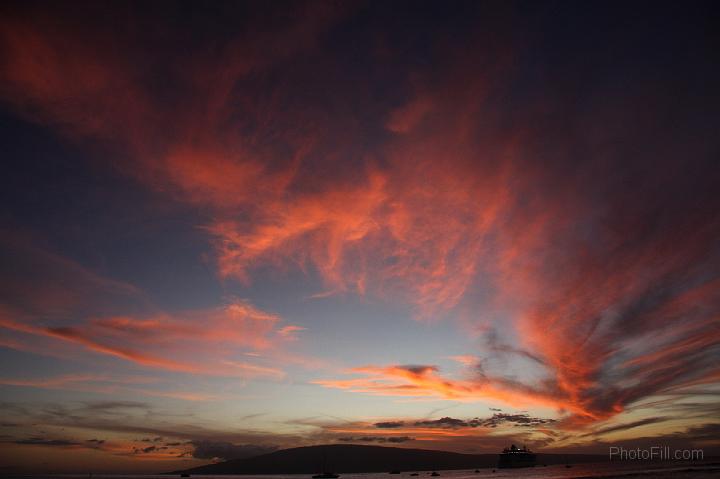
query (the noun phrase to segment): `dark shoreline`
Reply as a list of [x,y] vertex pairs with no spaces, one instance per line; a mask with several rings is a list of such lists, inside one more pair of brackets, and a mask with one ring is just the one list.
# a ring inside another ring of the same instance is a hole
[[[595,474],[583,474],[584,471],[575,471],[568,469],[566,474],[552,474],[552,472],[565,472],[565,469],[558,469],[559,463],[548,469],[548,478],[577,479],[629,479],[635,477],[640,478],[650,476],[654,478],[661,479],[676,477],[698,477],[703,478],[709,475],[716,478],[720,471],[720,462],[712,462],[689,465],[670,464],[666,466],[655,463],[653,467],[643,470],[613,471],[608,469]],[[44,473],[0,473],[0,479],[87,479],[88,477],[108,479],[157,478],[168,477],[168,473],[162,474],[122,474],[106,473],[89,475],[81,473],[60,473],[56,474]],[[538,469],[545,469],[542,465],[531,468],[500,471],[505,472],[512,472],[517,476],[522,476],[524,472],[529,472]],[[291,476],[299,478],[307,478],[308,474],[285,474],[281,475],[271,474],[266,475],[258,474],[252,476],[265,476],[269,478],[281,476]],[[579,469],[595,465],[603,467],[608,466],[609,462],[603,463],[590,463],[577,465]],[[438,471],[452,474],[461,471],[467,471],[467,475],[473,475],[473,470],[445,470],[441,469]],[[483,468],[479,473],[481,478],[493,474],[490,468]],[[197,474],[191,477],[212,477],[212,475]],[[625,466],[629,468],[633,466],[640,466],[641,464],[617,465],[621,467]],[[408,476],[410,471],[402,473],[402,477]],[[422,476],[430,471],[422,471]],[[367,474],[365,473],[344,473],[348,474]],[[388,474],[384,473],[366,473],[369,474]]]
[[[211,464],[166,473],[176,475],[183,473],[194,475],[278,475],[315,474],[323,470],[346,474],[369,473],[386,473],[394,470],[408,472],[442,470],[449,471],[497,468],[499,454],[466,454],[442,451],[378,446],[344,445],[322,445],[285,449],[254,457]],[[652,469],[673,467],[678,468],[712,465],[720,465],[718,458],[709,458],[703,462],[610,461],[607,455],[573,454],[555,454],[537,453],[537,466],[596,464],[604,467],[614,463],[621,467],[643,466]]]

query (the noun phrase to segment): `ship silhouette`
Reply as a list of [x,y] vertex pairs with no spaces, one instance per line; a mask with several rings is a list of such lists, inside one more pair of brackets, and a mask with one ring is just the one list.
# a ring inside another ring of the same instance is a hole
[[506,448],[499,456],[498,461],[498,468],[510,468],[533,467],[536,465],[536,455],[529,450],[525,446],[521,449],[512,444],[510,448]]

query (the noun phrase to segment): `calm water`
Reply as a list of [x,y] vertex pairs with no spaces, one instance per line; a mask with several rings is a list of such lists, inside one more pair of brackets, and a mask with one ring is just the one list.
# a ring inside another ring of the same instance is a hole
[[[482,469],[477,473],[472,470],[448,471],[440,471],[441,478],[454,479],[499,479],[508,478],[531,479],[552,479],[634,477],[641,479],[663,479],[677,477],[686,479],[720,477],[720,464],[634,464],[614,464],[602,463],[600,464],[576,464],[570,468],[560,465],[520,469],[506,469],[502,470]],[[430,479],[429,472],[421,472],[419,476],[410,476],[410,472],[397,475],[391,475],[384,473],[342,474],[340,479]],[[310,479],[310,475],[222,475],[216,476],[192,475],[198,479]],[[179,479],[178,475],[109,475],[95,474],[92,479]],[[20,477],[36,479],[88,479],[88,475],[34,475],[32,476],[2,476],[6,477]]]

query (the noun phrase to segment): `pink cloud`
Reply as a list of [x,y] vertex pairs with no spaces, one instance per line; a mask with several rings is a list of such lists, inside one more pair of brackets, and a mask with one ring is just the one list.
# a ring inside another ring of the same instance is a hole
[[[719,306],[716,246],[720,231],[714,182],[702,176],[704,155],[689,135],[667,144],[655,133],[666,113],[629,95],[612,101],[588,99],[576,123],[565,122],[563,92],[506,109],[497,107],[512,73],[512,48],[505,44],[469,55],[445,56],[434,72],[412,72],[408,97],[402,105],[378,109],[377,126],[389,134],[371,151],[346,99],[364,91],[356,85],[334,85],[333,102],[318,106],[294,103],[295,91],[284,83],[265,96],[246,86],[250,79],[317,45],[318,38],[344,13],[325,6],[296,7],[301,21],[283,23],[249,42],[229,41],[217,57],[192,57],[163,66],[168,72],[184,72],[176,85],[188,103],[170,109],[151,95],[135,50],[106,48],[116,37],[92,25],[76,31],[49,17],[2,19],[3,67],[0,77],[3,96],[31,120],[54,126],[74,139],[91,138],[113,142],[132,159],[121,165],[142,183],[209,212],[203,228],[215,250],[219,276],[249,282],[258,267],[298,268],[320,277],[324,290],[395,299],[412,306],[419,318],[440,318],[461,309],[486,328],[486,312],[505,311],[497,325],[518,343],[512,352],[534,358],[545,374],[532,385],[494,379],[447,380],[433,369],[418,371],[393,366],[357,369],[363,378],[323,381],[322,385],[379,394],[546,403],[575,414],[567,423],[580,424],[608,419],[641,398],[693,384],[717,382],[712,352],[720,341],[714,322]],[[228,366],[186,364],[166,343],[197,348],[201,357],[225,356],[226,348],[271,351],[277,339],[288,335],[279,318],[240,300],[224,308],[194,312],[101,317],[76,325],[53,326],[5,317],[4,329],[78,345],[95,352],[149,367],[192,373],[228,371]],[[48,287],[45,298],[30,296],[29,301],[55,311],[72,309],[77,297]],[[265,364],[243,369],[246,374],[262,374]],[[627,170],[626,159],[640,157],[635,170]],[[675,158],[694,160],[689,168]],[[483,32],[471,40],[483,44]],[[347,155],[360,150],[353,163]],[[152,343],[153,354],[142,352]]]

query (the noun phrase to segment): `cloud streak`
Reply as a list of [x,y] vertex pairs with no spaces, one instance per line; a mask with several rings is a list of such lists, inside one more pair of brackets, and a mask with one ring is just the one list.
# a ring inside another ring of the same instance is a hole
[[[667,30],[654,16],[642,29],[624,28],[608,33],[633,74],[619,81],[616,66],[601,62],[591,71],[571,48],[595,47],[587,37],[579,45],[560,28],[557,39],[538,29],[514,36],[513,21],[500,17],[485,29],[458,32],[468,50],[432,42],[427,64],[392,68],[415,45],[371,26],[357,27],[363,49],[366,71],[359,77],[327,41],[354,11],[329,5],[296,4],[266,29],[244,24],[243,37],[202,38],[182,54],[165,54],[186,35],[169,27],[162,36],[150,27],[143,38],[124,27],[106,30],[102,22],[79,22],[19,9],[2,18],[1,96],[28,120],[53,128],[88,149],[97,141],[120,171],[153,191],[203,213],[203,225],[221,279],[250,285],[261,270],[303,272],[320,281],[325,294],[351,294],[401,303],[422,320],[456,319],[461,327],[498,332],[473,358],[455,357],[469,369],[463,377],[445,377],[436,366],[374,365],[351,369],[352,379],[317,379],[314,384],[366,394],[542,406],[557,409],[563,428],[581,427],[605,421],[647,398],[717,383],[720,297],[720,231],[716,134],[694,77],[678,81],[677,71],[716,73],[706,61],[682,57],[672,68],[643,51],[645,29],[654,34]],[[240,299],[221,308],[177,313],[86,315],[79,324],[35,320],[39,310],[67,312],[75,303],[50,287],[44,296],[23,296],[20,301],[3,311],[0,326],[14,334],[62,342],[145,367],[194,374],[281,378],[284,372],[277,365],[242,361],[226,350],[277,351],[302,330]],[[487,360],[499,357],[531,361],[534,377],[511,377]],[[708,38],[682,35],[686,51],[705,51]],[[198,364],[183,360],[181,352],[190,346],[200,351]],[[132,291],[120,283],[105,281],[101,289]],[[441,23],[432,31],[439,35],[455,29]],[[652,51],[678,48],[674,43],[663,43]],[[377,94],[390,85],[403,93]],[[548,55],[571,49],[560,61]],[[576,74],[581,80],[583,95],[572,81]],[[171,85],[160,94],[157,84]]]

